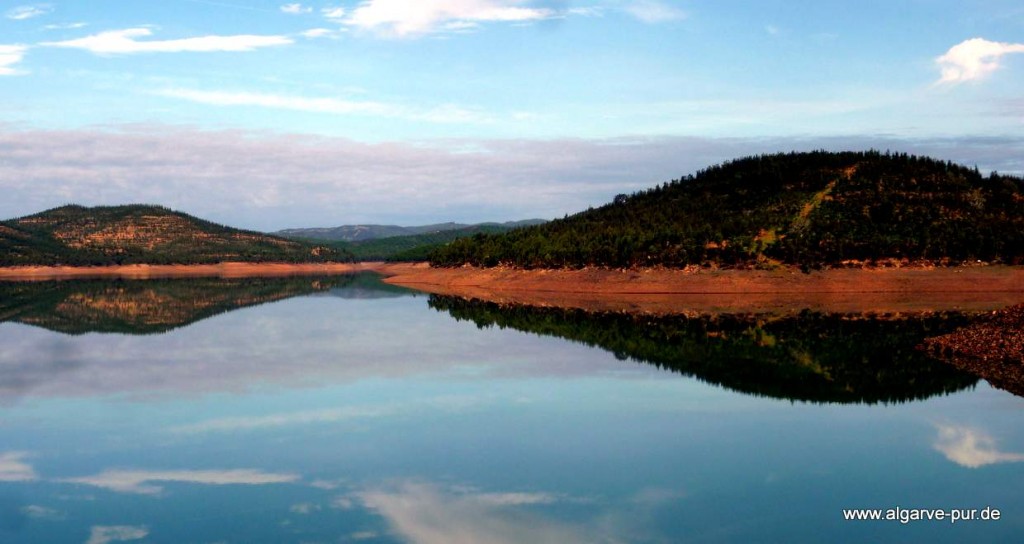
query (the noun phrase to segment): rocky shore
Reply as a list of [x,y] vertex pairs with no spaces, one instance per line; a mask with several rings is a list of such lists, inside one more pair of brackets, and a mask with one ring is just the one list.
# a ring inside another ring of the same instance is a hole
[[929,353],[958,367],[982,377],[994,386],[1024,397],[1024,303],[1002,310],[996,311],[980,319],[975,323],[949,334],[927,339],[923,346]]

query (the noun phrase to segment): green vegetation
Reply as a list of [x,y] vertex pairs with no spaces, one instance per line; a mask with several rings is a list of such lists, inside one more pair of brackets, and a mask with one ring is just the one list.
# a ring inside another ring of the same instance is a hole
[[126,280],[91,280],[24,282],[0,282],[0,322],[18,322],[73,335],[89,333],[157,334],[185,326],[215,315],[247,307],[288,298],[319,293],[358,298],[377,296],[398,296],[407,294],[407,290],[381,283],[378,275],[371,273],[318,277],[191,278],[183,279]]
[[531,225],[541,224],[547,221],[540,219],[528,219],[501,223],[492,223],[466,224],[450,222],[415,226],[380,225],[346,225],[328,228],[304,228],[286,229],[278,231],[274,234],[288,238],[307,240],[346,242],[363,242],[377,239],[439,233],[447,231],[466,231],[480,226],[482,232],[491,231],[491,227],[499,227],[493,232],[498,232]]
[[881,317],[811,313],[779,318],[761,315],[723,315],[711,317],[657,316],[503,304],[445,296],[431,295],[429,305],[458,319],[471,321],[481,328],[496,326],[542,335],[564,338],[612,352],[617,358],[645,363],[748,394],[793,400],[823,403],[898,403],[952,393],[974,385],[978,378],[935,360],[916,347],[927,337],[946,333],[968,322],[968,315],[947,312],[913,316]]
[[431,252],[455,240],[475,235],[479,233],[492,234],[508,232],[512,228],[494,224],[472,226],[459,229],[411,235],[387,237],[347,243],[341,242],[329,243],[331,246],[350,253],[359,261],[393,261],[397,262],[426,261]]
[[255,232],[230,228],[157,206],[135,205],[90,208],[68,205],[26,217],[0,222],[0,266],[39,265],[65,265],[88,266],[125,264],[201,264],[231,261],[254,262],[331,262],[352,260],[352,256],[343,250],[286,239]]
[[468,263],[480,266],[510,265],[525,268],[603,266],[608,267],[712,265],[727,267],[770,267],[785,263],[806,267],[841,266],[846,261],[910,260],[952,264],[970,260],[1016,264],[1024,263],[1024,179],[994,174],[984,177],[977,170],[927,158],[879,152],[816,152],[752,156],[720,165],[633,195],[619,195],[612,203],[542,225],[496,235],[480,234],[453,242],[431,253],[430,260],[436,266],[456,266]]

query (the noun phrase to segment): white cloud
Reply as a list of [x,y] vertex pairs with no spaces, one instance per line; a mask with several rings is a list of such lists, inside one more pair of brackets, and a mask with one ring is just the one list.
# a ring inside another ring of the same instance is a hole
[[416,2],[408,2],[404,0],[368,0],[359,5],[342,22],[347,25],[377,32],[386,35],[401,37],[422,35],[453,27],[465,29],[465,24],[492,22],[524,22],[542,20],[560,16],[560,12],[550,8],[534,7],[524,0],[420,0]]
[[301,32],[300,34],[304,37],[312,39],[316,38],[337,36],[337,31],[332,30],[324,28],[313,28]]
[[341,23],[346,15],[347,11],[345,8],[338,6],[333,6],[329,7],[321,8],[321,13],[325,19],[334,23]]
[[314,98],[263,93],[208,91],[185,89],[165,89],[155,93],[163,96],[181,99],[204,104],[223,106],[251,106],[318,113],[353,115],[399,116],[399,108],[385,103],[369,101],[354,101],[336,98]]
[[291,3],[280,6],[281,12],[289,14],[307,14],[312,12],[312,7],[305,6],[300,3]]
[[224,36],[214,35],[180,39],[139,41],[137,38],[150,36],[154,33],[148,28],[131,28],[104,32],[77,39],[57,42],[43,42],[43,46],[83,49],[99,55],[168,52],[237,52],[250,51],[263,47],[280,46],[294,43],[290,37],[275,35],[234,35]]
[[32,466],[23,460],[29,455],[24,452],[5,452],[0,455],[0,482],[30,481],[38,478]]
[[1000,67],[999,61],[1002,56],[1014,53],[1024,53],[1024,44],[1014,43],[993,42],[980,38],[972,38],[964,41],[952,47],[943,55],[935,59],[941,70],[941,79],[937,82],[952,84],[980,80],[986,77]]
[[669,22],[681,20],[686,18],[686,13],[678,8],[656,0],[633,0],[623,7],[626,12],[640,21],[651,24]]
[[942,453],[946,458],[955,463],[968,468],[977,468],[992,464],[1016,462],[1024,462],[1024,453],[1012,453],[999,451],[994,438],[983,430],[964,426],[946,425],[936,425],[939,434],[934,446],[936,450]]
[[341,115],[357,115],[399,118],[436,123],[472,123],[487,122],[487,117],[476,111],[453,105],[443,105],[427,109],[419,109],[403,105],[371,101],[358,101],[329,97],[308,97],[263,93],[208,91],[185,89],[165,89],[154,93],[163,96],[205,104],[223,106],[251,106],[295,111]]
[[781,32],[781,28],[771,24],[769,24],[764,27],[767,33],[772,36],[778,36]]
[[49,24],[44,26],[43,29],[48,30],[66,30],[83,28],[89,25],[88,23],[82,22],[77,22],[73,23]]
[[0,45],[0,76],[9,75],[15,75],[20,73],[14,66],[22,61],[28,48],[21,45]]
[[145,526],[134,526],[121,525],[117,526],[92,526],[90,537],[86,544],[108,544],[112,542],[122,542],[142,539],[148,536],[150,530]]
[[153,482],[173,482],[212,485],[258,485],[296,482],[299,478],[299,475],[284,473],[272,473],[248,469],[236,469],[234,470],[190,470],[168,471],[124,470],[107,470],[96,475],[58,480],[62,482],[94,486],[116,492],[154,495],[162,492],[163,488]]
[[7,11],[5,15],[8,19],[17,20],[25,20],[50,13],[54,10],[49,4],[38,4],[36,5],[29,5],[17,6]]

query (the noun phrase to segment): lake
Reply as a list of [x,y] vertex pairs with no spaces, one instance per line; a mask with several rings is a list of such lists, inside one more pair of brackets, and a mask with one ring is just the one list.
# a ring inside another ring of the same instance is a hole
[[[922,338],[952,330],[972,317],[955,312],[865,316],[794,312],[784,315],[652,316],[515,306],[428,295],[383,284],[372,274],[333,277],[0,283],[0,542],[153,543],[275,542],[560,543],[587,542],[1018,542],[1024,531],[1024,399],[915,350]],[[895,520],[844,520],[844,509],[893,509]],[[952,523],[953,513],[992,517]]]

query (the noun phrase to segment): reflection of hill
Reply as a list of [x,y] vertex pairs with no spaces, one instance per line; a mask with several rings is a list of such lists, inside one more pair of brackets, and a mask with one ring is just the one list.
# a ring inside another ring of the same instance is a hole
[[82,334],[92,332],[138,334],[162,333],[221,313],[273,301],[315,293],[345,294],[348,288],[365,294],[378,286],[390,293],[397,289],[377,281],[377,274],[359,274],[322,277],[224,278],[200,278],[117,281],[105,280],[57,281],[22,283],[0,283],[0,322],[15,321],[69,334]]
[[653,316],[499,304],[432,294],[429,305],[460,320],[470,320],[482,328],[496,325],[541,335],[562,337],[612,352],[620,359],[633,359],[748,394],[820,403],[852,403],[905,402],[955,392],[974,385],[978,379],[934,360],[914,348],[923,338],[951,330],[967,322],[967,316],[950,312],[887,317],[810,313],[780,318],[752,315],[724,315],[713,317]]

